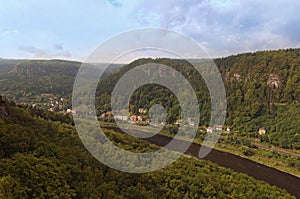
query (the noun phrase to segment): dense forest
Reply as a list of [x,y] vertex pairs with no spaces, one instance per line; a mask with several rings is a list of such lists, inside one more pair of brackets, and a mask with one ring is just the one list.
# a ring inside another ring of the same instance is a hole
[[[82,63],[78,62],[61,60],[12,60],[0,59],[0,81],[1,85],[0,90],[0,94],[10,99],[19,103],[21,102],[26,103],[32,103],[43,102],[43,95],[52,95],[58,98],[62,97],[70,99],[76,75]],[[105,72],[102,77],[104,77],[111,73],[112,73],[122,66],[121,64],[112,64]],[[93,63],[94,66],[100,67],[106,63]],[[68,103],[69,107],[71,106],[69,101]]]
[[[120,172],[109,168],[96,161],[86,150],[83,146],[69,117],[58,113],[56,114],[34,108],[17,106],[1,98],[0,99],[0,198],[109,198],[203,198],[294,198],[285,191],[252,178],[246,175],[234,172],[228,169],[222,168],[210,162],[186,157],[181,158],[166,168],[154,172],[142,174],[132,174]],[[150,144],[137,138],[107,130],[106,135],[117,145],[137,152],[155,150],[159,147]]]
[[[243,137],[258,137],[261,141],[285,148],[300,149],[300,114],[299,110],[300,102],[300,49],[285,49],[287,50],[265,51],[235,55],[214,60],[220,71],[225,84],[227,99],[227,114],[225,126],[231,127],[232,131]],[[70,99],[75,76],[81,63],[56,60],[47,61],[13,60],[0,60],[0,93],[8,98],[17,102],[46,103],[43,94],[54,94],[58,98],[62,97],[66,98],[65,108],[71,108]],[[122,75],[136,66],[147,63],[155,63],[167,65],[177,70],[190,82],[198,98],[200,113],[200,126],[208,126],[210,117],[210,95],[202,78],[188,61],[163,58],[155,59],[146,58],[137,60],[122,67],[118,71],[119,66],[113,67],[106,71],[105,76],[99,83],[96,100],[96,107],[98,116],[111,110],[110,103],[111,93],[116,83]],[[132,95],[130,103],[130,113],[137,116],[139,108],[149,109],[153,104],[160,104],[167,109],[167,123],[174,124],[180,117],[180,107],[177,99],[171,91],[160,85],[152,84],[140,88]],[[266,135],[258,135],[258,130],[263,127],[266,131]],[[197,59],[192,62],[197,64]]]
[[[288,50],[268,51],[242,54],[214,60],[220,71],[225,85],[227,97],[227,114],[225,126],[229,126],[241,136],[252,137],[258,137],[263,141],[285,148],[291,148],[300,149],[300,114],[299,110],[300,106],[300,49],[286,49]],[[110,94],[119,78],[129,70],[139,65],[149,63],[154,63],[163,64],[174,68],[182,74],[188,79],[196,93],[198,98],[200,111],[200,126],[206,126],[209,124],[210,112],[210,100],[209,93],[204,81],[201,77],[188,61],[161,58],[159,59],[143,59],[137,60],[121,68],[119,71],[100,81],[98,89],[98,104],[97,109],[100,113],[105,112],[110,110]],[[176,98],[168,89],[158,85],[147,85],[139,89],[132,95],[131,100],[130,110],[132,114],[137,114],[140,107],[148,109],[154,104],[158,103],[164,106],[167,110],[168,115],[167,122],[172,124],[178,119],[180,119],[180,107]],[[266,135],[258,135],[258,130],[263,127],[267,133]],[[193,64],[197,64],[197,60],[193,60]]]

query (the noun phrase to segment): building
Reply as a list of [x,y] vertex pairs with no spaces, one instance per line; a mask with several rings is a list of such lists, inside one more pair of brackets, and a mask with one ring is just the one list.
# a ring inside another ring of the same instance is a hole
[[211,127],[207,127],[206,129],[207,133],[213,133],[213,128]]
[[117,120],[126,121],[128,120],[128,116],[117,115],[113,117]]
[[216,130],[221,131],[223,130],[223,126],[221,125],[217,125],[216,128]]
[[229,127],[227,127],[226,130],[226,132],[230,133],[231,132],[231,128]]
[[267,132],[265,128],[260,128],[258,132],[260,136],[261,135],[265,135]]
[[109,111],[105,113],[107,116],[112,115],[112,111]]
[[139,108],[138,111],[138,112],[143,114],[147,113],[147,110],[143,108]]
[[131,117],[130,115],[130,121],[132,122],[136,122],[137,120],[137,116],[136,115],[132,115]]
[[67,111],[67,113],[76,114],[76,111],[75,111],[71,109],[67,109],[66,113]]
[[141,122],[143,121],[143,118],[140,116],[139,117],[138,115],[137,120]]
[[189,124],[191,126],[195,126],[195,122],[194,121],[190,121]]
[[175,124],[177,125],[181,125],[182,124],[182,120],[176,120]]
[[187,123],[188,121],[189,126],[195,126],[195,123],[192,118],[188,117],[190,118],[187,118]]

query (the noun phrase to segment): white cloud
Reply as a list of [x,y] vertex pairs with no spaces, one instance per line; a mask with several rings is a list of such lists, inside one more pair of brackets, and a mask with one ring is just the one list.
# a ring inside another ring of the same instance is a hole
[[[33,46],[22,46],[18,48],[20,49],[19,50],[23,51],[27,53],[28,53],[35,58],[71,58],[72,56],[70,52],[66,50],[60,49],[55,49],[59,51],[53,52],[52,52],[48,50],[37,48]],[[63,47],[61,46],[56,46],[59,47]]]
[[1,35],[4,36],[6,36],[16,34],[20,32],[16,29],[10,29],[12,30],[7,30],[3,31]]
[[272,1],[268,0],[262,1],[257,0],[247,1],[219,0],[194,0],[188,1],[180,0],[176,1],[170,0],[163,1],[155,0],[143,0],[138,7],[138,11],[143,13],[143,20],[139,19],[139,23],[151,23],[146,21],[151,16],[156,15],[158,20],[159,27],[168,28],[179,31],[186,34],[196,40],[201,44],[204,44],[204,48],[213,56],[220,56],[232,54],[240,52],[268,49],[274,49],[292,47],[298,46],[300,42],[300,18],[298,13],[300,8],[300,2],[295,0],[288,1]]

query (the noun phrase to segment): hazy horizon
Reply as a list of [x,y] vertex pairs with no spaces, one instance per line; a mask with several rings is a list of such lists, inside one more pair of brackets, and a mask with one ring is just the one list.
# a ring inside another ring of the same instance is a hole
[[[70,58],[19,58],[9,57],[11,58],[4,57],[0,57],[0,60],[37,60],[35,61],[43,60],[47,60],[51,61],[52,60],[69,61],[85,63],[85,60],[78,60]],[[274,49],[262,50],[254,51],[238,52],[234,54],[230,54],[225,56],[215,57],[207,57],[199,58],[199,60],[206,59],[216,59],[225,58],[231,56],[235,56],[241,54],[253,53],[267,51],[275,51],[293,49],[300,49],[298,48],[285,48],[281,49]],[[134,59],[122,62],[115,62],[111,63],[103,61],[95,62],[88,62],[92,64],[94,63],[97,64],[127,64],[139,59],[147,58],[156,59],[165,59],[163,58],[172,59],[177,59],[179,58],[169,57],[157,57],[146,56],[142,57],[138,57]],[[193,58],[187,58],[187,60],[196,60]],[[88,63],[87,61],[86,63]]]

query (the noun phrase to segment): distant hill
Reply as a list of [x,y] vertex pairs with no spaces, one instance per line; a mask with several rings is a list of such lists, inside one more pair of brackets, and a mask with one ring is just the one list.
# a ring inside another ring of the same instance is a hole
[[20,60],[4,59],[0,59],[0,74],[2,74],[8,72],[17,64],[25,60]]
[[[82,63],[78,62],[61,60],[8,60],[2,59],[0,62],[0,94],[11,100],[21,103],[37,103],[43,101],[42,96],[52,96],[52,98],[65,98],[70,99],[73,86],[76,75]],[[116,64],[111,66],[110,66],[103,76],[107,76],[123,65]],[[100,65],[104,63],[100,63],[95,65]]]

